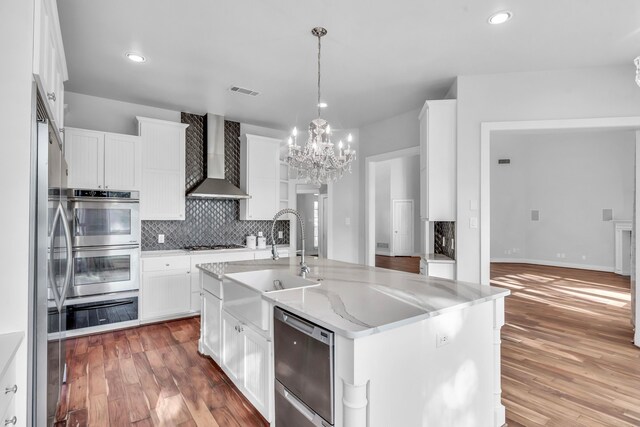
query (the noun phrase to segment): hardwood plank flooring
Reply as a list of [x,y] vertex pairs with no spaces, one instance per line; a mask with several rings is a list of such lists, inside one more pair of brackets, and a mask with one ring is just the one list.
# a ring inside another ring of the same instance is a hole
[[505,302],[506,323],[502,330],[502,394],[509,426],[640,426],[640,349],[632,345],[633,331],[630,322],[630,278],[610,273],[522,264],[506,264],[494,263],[491,267],[491,284],[510,289],[512,293]]
[[407,272],[414,273],[418,274],[420,266],[420,257],[400,256],[396,257],[377,255],[375,257],[375,266],[377,267],[401,271]]
[[197,351],[197,342],[200,332],[200,319],[195,317],[73,339],[66,341],[66,347],[69,381],[64,387],[58,412],[56,426],[78,427],[87,426],[121,427],[126,426],[142,427],[147,426],[267,426],[266,421],[237,390],[230,380],[211,359],[201,356]]

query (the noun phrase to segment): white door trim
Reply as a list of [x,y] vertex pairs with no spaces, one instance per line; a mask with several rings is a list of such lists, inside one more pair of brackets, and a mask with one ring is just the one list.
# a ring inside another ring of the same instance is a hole
[[[369,156],[365,158],[365,248],[365,265],[375,266],[375,163],[392,159],[420,155],[420,147],[416,146],[410,148]],[[329,249],[331,246],[331,242],[329,242]]]
[[[640,117],[619,117],[551,120],[488,122],[481,123],[480,171],[480,270],[480,284],[490,285],[490,168],[491,164],[490,155],[490,145],[492,133],[516,133],[522,131],[538,131],[597,130],[626,131],[640,130]],[[640,199],[640,178],[638,172],[638,162],[640,155],[640,132],[636,132],[636,177],[635,196],[636,204]],[[633,280],[638,288],[640,257],[637,250],[634,250],[636,268]],[[635,344],[640,347],[640,328],[636,328],[635,335]],[[640,220],[640,209],[635,208],[634,227]],[[636,299],[635,304],[635,313],[640,312],[640,300]],[[460,269],[462,263],[458,262],[456,267]]]

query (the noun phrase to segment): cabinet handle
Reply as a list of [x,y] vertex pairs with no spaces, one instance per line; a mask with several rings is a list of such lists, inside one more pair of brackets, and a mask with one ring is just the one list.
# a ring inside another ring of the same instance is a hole
[[164,265],[168,267],[171,265],[167,263],[167,264]]
[[54,102],[56,101],[56,97],[55,92],[49,92],[51,93],[47,93],[47,99],[52,101]]
[[100,185],[98,185],[98,188],[102,188],[102,186]]
[[64,128],[59,128],[59,132],[62,134],[64,134],[65,130]]
[[5,390],[5,394],[14,393],[14,394],[17,393],[17,385],[15,385],[11,387],[6,387]]
[[109,187],[105,185],[105,189],[108,189]]
[[15,416],[13,416],[13,418],[5,420],[4,424],[5,426],[12,425],[16,425],[17,423],[17,417]]

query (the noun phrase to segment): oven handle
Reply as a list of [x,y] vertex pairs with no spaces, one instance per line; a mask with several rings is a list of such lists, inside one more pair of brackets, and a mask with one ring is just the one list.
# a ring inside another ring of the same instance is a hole
[[67,263],[65,275],[65,280],[62,294],[60,298],[61,305],[63,305],[71,282],[72,277],[73,265],[73,258],[72,237],[69,224],[68,218],[64,209],[60,203],[59,207],[61,215],[63,222],[63,227],[66,241],[67,259]]
[[73,247],[73,252],[77,253],[78,252],[101,251],[124,250],[132,250],[137,249],[141,246],[137,244],[125,245],[101,246]]
[[333,346],[333,339],[334,333],[316,325],[304,319],[286,312],[278,307],[274,308],[274,318],[279,321],[301,332],[308,336],[329,346]]
[[302,415],[310,422],[315,426],[321,427],[323,425],[320,417],[318,416],[311,410],[300,400],[296,396],[291,393],[278,381],[276,381],[276,391],[286,399],[289,403],[292,406]]

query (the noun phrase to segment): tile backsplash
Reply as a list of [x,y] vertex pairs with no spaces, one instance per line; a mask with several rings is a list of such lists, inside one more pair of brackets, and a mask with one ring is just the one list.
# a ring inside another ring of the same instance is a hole
[[[270,236],[271,228],[271,221],[239,221],[239,200],[204,199],[186,198],[185,221],[142,221],[142,250],[160,250],[179,249],[189,246],[224,244],[244,244],[246,235],[257,235],[260,230],[266,236]],[[205,153],[206,135],[206,117],[182,112],[181,121],[189,124],[186,133],[185,191],[189,191],[199,184],[206,176],[207,162]],[[225,120],[225,178],[235,185],[239,187],[240,175],[240,123]],[[284,238],[277,241],[286,245],[289,241],[289,220],[278,220],[275,231],[283,231]],[[157,243],[158,234],[165,234],[165,243]],[[270,244],[270,237],[266,239]]]
[[455,260],[455,222],[446,222],[443,221],[439,222],[434,222],[434,254],[441,254]]

